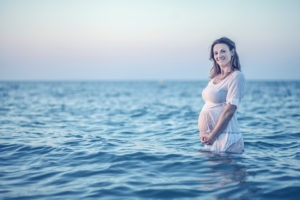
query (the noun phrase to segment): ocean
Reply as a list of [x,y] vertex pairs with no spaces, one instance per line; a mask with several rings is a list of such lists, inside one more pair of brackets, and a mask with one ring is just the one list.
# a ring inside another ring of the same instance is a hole
[[203,145],[199,142],[197,123],[198,116],[204,103],[200,95],[207,82],[203,81],[50,81],[46,82],[32,81],[23,82],[1,81],[0,89],[0,199],[212,199],[300,199],[300,81],[248,81],[246,94],[237,112],[237,116],[244,137],[245,147],[242,154],[202,152]]

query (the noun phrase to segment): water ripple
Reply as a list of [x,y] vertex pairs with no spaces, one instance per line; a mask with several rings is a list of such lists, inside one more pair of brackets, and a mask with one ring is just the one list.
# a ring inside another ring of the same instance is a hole
[[198,139],[197,120],[202,105],[201,92],[206,82],[170,82],[161,83],[153,82],[0,82],[0,193],[1,199],[127,199],[292,199],[300,199],[300,174],[299,113],[300,81],[282,82],[248,82],[246,95],[238,111],[238,118],[244,135],[245,149],[242,154],[232,154],[205,152],[201,151],[202,146]]

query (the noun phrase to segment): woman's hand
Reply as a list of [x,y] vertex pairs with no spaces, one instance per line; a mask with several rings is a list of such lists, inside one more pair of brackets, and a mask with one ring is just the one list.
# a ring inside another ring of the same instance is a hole
[[203,144],[208,145],[212,145],[214,143],[215,139],[210,133],[210,135],[208,134],[200,134],[200,140]]

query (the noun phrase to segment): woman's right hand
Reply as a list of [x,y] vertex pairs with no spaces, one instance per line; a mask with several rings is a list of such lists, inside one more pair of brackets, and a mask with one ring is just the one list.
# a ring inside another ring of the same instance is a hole
[[206,133],[200,133],[199,137],[201,142],[204,144],[206,143],[206,138],[210,135]]

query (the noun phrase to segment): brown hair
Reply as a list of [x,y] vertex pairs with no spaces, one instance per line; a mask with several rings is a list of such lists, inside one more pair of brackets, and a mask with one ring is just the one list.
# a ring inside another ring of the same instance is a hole
[[214,57],[213,49],[216,44],[225,44],[229,47],[230,51],[234,50],[234,54],[231,59],[231,64],[233,69],[241,71],[241,67],[238,54],[237,55],[236,47],[235,43],[233,41],[226,37],[221,37],[213,42],[210,49],[210,56],[209,60],[213,61],[213,66],[210,71],[210,77],[211,79],[221,73],[221,71],[220,67],[215,60]]

